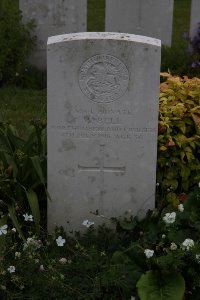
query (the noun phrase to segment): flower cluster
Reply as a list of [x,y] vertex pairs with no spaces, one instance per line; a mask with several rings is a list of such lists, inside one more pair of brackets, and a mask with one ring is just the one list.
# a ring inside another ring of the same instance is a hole
[[11,273],[15,273],[15,266],[9,266],[7,269],[8,272]]
[[187,251],[191,249],[193,246],[194,248],[194,241],[191,239],[184,239],[186,240],[182,243],[181,247],[183,250],[187,250]]
[[31,248],[35,250],[40,248],[42,244],[41,240],[36,240],[35,237],[31,237],[33,238],[27,238],[27,240],[23,247],[23,250],[26,250],[27,248]]
[[166,213],[164,217],[163,216],[163,221],[167,224],[171,224],[175,222],[176,217],[176,213],[174,212],[170,213]]
[[154,250],[146,249],[145,248],[144,253],[148,259],[152,257],[154,254]]

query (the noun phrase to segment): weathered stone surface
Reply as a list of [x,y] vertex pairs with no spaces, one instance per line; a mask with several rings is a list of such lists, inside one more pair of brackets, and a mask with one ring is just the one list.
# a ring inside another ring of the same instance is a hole
[[200,23],[200,0],[192,0],[191,9],[190,26],[190,37],[194,37],[196,33],[198,28],[198,24]]
[[86,12],[87,4],[87,0],[23,0],[19,0],[19,6],[22,13],[24,22],[27,22],[33,19],[35,22],[35,34],[37,37],[37,46],[34,50],[30,60],[31,63],[38,68],[45,71],[46,69],[46,49],[47,41],[48,37],[61,34],[77,32],[86,31],[86,22],[87,16]]
[[106,31],[119,32],[131,33],[141,35],[148,36],[156,38],[161,39],[162,43],[166,45],[171,46],[172,27],[173,19],[173,14],[174,0],[110,0],[106,0]]
[[155,195],[158,104],[160,61],[160,40],[128,34],[110,33],[83,33],[79,34],[69,34],[49,38],[48,43],[48,182],[48,189],[53,200],[49,202],[48,213],[48,226],[50,231],[56,225],[61,225],[68,229],[79,230],[83,228],[82,222],[87,219],[98,224],[103,221],[91,212],[96,212],[109,218],[119,216],[130,210],[132,214],[142,215],[146,210],[154,207]]

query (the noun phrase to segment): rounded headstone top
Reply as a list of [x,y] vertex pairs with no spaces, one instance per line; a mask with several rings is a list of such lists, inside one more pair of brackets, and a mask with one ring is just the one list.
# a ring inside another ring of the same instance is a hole
[[161,40],[149,37],[144,36],[125,33],[105,32],[80,32],[78,33],[73,33],[54,36],[48,38],[48,40],[47,44],[50,45],[52,44],[65,42],[79,40],[92,40],[90,39],[97,40],[121,40],[139,43],[148,44],[156,46],[161,46]]

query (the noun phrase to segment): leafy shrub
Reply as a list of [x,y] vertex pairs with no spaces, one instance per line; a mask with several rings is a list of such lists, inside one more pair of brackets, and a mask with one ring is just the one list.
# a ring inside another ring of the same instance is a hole
[[24,138],[19,137],[19,135],[15,127],[9,124],[1,125],[0,130],[0,198],[5,206],[5,209],[9,211],[13,222],[19,232],[23,237],[16,215],[16,206],[18,211],[25,212],[31,210],[38,231],[39,231],[40,219],[40,214],[39,203],[37,195],[37,191],[40,192],[40,203],[43,197],[46,204],[46,198],[41,196],[46,185],[46,125],[39,121],[34,121],[33,124],[27,127],[26,137]]
[[35,37],[31,36],[32,29],[34,27],[32,22],[28,23],[27,25],[23,25],[21,15],[17,6],[17,2],[12,0],[1,0],[0,3],[0,84],[7,83],[18,83],[22,81],[25,75],[26,71],[26,60],[30,52],[34,45],[35,41]]
[[168,200],[176,203],[178,199],[175,193],[180,194],[185,192],[186,193],[200,181],[200,79],[197,78],[189,79],[185,76],[182,80],[180,77],[172,77],[169,73],[161,74],[167,79],[166,82],[162,83],[160,89],[160,101],[159,124],[158,149],[157,172],[157,178],[165,192],[168,192],[167,197]]
[[[1,278],[0,291],[1,299],[47,299],[112,300],[128,300],[132,299],[141,300],[151,299],[156,300],[197,300],[200,293],[200,207],[200,188],[196,187],[185,202],[175,208],[168,206],[161,210],[148,211],[146,218],[140,221],[135,217],[127,215],[125,219],[117,219],[112,221],[116,224],[116,229],[110,229],[103,225],[95,229],[91,226],[86,233],[81,235],[77,233],[75,236],[67,235],[61,227],[48,237],[45,232],[39,236],[35,234],[34,228],[29,227],[29,234],[23,243],[18,237],[18,235],[9,223],[7,229],[4,217],[0,219],[0,253],[1,257],[0,264],[0,274]],[[62,240],[61,245],[57,240]]]

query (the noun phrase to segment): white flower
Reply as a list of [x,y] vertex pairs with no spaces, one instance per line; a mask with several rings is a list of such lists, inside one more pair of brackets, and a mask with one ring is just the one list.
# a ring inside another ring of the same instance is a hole
[[182,244],[181,248],[184,250],[190,250],[190,247],[191,249],[194,245],[194,241],[191,239],[185,239],[185,240]]
[[33,244],[35,240],[33,239],[35,238],[27,238],[27,243],[28,245]]
[[12,228],[11,230],[15,233],[16,233],[16,228]]
[[44,266],[42,265],[40,265],[39,269],[40,271],[44,271]]
[[84,220],[86,221],[83,221],[82,225],[86,226],[88,228],[93,225],[94,225],[94,222],[90,222],[89,220]]
[[159,186],[161,184],[158,182],[157,181],[156,186]]
[[162,236],[162,239],[165,239],[166,237],[166,235],[164,233]]
[[200,189],[200,183],[199,181],[198,186]]
[[6,236],[7,232],[8,225],[4,225],[0,227],[0,235],[1,235],[5,234]]
[[27,213],[22,215],[24,216],[24,219],[26,221],[33,221],[33,216],[32,215],[28,215]]
[[174,212],[170,213],[166,213],[164,217],[163,216],[163,221],[167,224],[171,224],[175,222],[176,217],[176,213]]
[[196,254],[196,258],[198,263],[200,263],[200,254]]
[[144,254],[145,254],[147,258],[151,258],[154,254],[154,250],[146,249],[145,248]]
[[58,245],[59,246],[63,246],[65,243],[67,241],[60,236],[56,239],[57,246]]
[[181,212],[185,211],[184,210],[184,208],[183,204],[179,204],[178,206],[178,210]]
[[31,238],[27,238],[27,240],[25,244],[24,242],[23,249],[23,250],[28,249],[26,248],[31,247],[35,249],[39,249],[41,246],[42,245],[41,240],[37,240],[33,238],[35,237]]
[[65,264],[67,263],[67,259],[65,258],[61,258],[59,261],[60,263]]
[[15,256],[16,258],[20,258],[21,254],[21,252],[15,252]]
[[176,250],[177,249],[177,245],[176,244],[172,242],[170,246],[171,251],[172,250]]
[[11,273],[14,273],[15,271],[15,267],[13,266],[9,266],[11,267],[7,268],[7,271]]
[[132,296],[131,295],[131,299],[129,300],[136,300],[136,298]]

